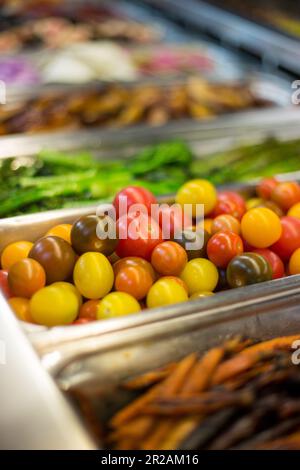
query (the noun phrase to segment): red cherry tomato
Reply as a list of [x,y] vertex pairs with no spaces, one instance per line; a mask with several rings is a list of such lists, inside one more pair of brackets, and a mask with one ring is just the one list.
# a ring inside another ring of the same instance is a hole
[[263,199],[270,199],[273,191],[278,184],[278,182],[275,177],[271,177],[269,178],[264,178],[258,185],[256,190],[259,197]]
[[268,249],[253,249],[252,251],[264,257],[269,263],[271,267],[272,271],[272,279],[276,279],[281,278],[285,275],[285,271],[284,264],[277,254],[274,252]]
[[174,237],[175,233],[181,233],[185,229],[192,227],[193,223],[191,218],[186,214],[184,212],[181,206],[176,205],[172,206],[166,205],[164,204],[159,207],[158,221],[163,233],[163,237],[167,239]]
[[89,300],[82,304],[80,308],[79,315],[78,319],[85,319],[91,321],[93,321],[97,319],[97,309],[99,304],[99,300]]
[[126,215],[131,206],[135,204],[139,204],[144,205],[146,209],[148,214],[151,214],[151,204],[157,204],[157,200],[153,194],[148,190],[141,187],[130,186],[117,193],[113,202],[116,212],[116,218]]
[[287,261],[296,249],[300,248],[300,220],[290,216],[286,216],[281,219],[282,233],[280,239],[274,244],[270,247],[271,251],[274,251],[283,261]]
[[229,214],[236,218],[240,220],[246,211],[246,205],[245,201],[242,196],[237,193],[230,191],[224,191],[218,193],[217,203],[214,209],[213,214],[214,218],[220,215],[225,214]]
[[117,222],[117,228],[119,236],[119,241],[116,250],[117,255],[121,257],[127,257],[131,256],[140,257],[150,260],[152,252],[156,245],[157,245],[163,241],[161,230],[158,224],[148,216],[140,215],[139,217],[131,218],[133,217],[125,216],[121,217]]
[[208,258],[219,268],[226,268],[231,259],[238,255],[243,254],[243,243],[241,238],[236,233],[227,231],[228,232],[219,232],[213,235],[208,242],[207,249]]
[[4,270],[0,270],[0,289],[5,298],[9,299],[9,298],[13,297],[13,294],[9,286],[8,281],[8,271]]
[[271,199],[281,208],[285,211],[287,211],[294,205],[300,201],[300,185],[296,182],[282,182],[277,185],[272,192]]

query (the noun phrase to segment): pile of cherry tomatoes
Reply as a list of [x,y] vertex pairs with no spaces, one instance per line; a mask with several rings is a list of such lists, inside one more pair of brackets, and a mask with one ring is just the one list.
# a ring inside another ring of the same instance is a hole
[[[17,316],[21,320],[48,326],[85,323],[96,320],[103,320],[139,312],[149,308],[160,307],[212,295],[216,292],[300,273],[300,185],[295,182],[279,182],[273,177],[261,181],[257,188],[257,198],[246,199],[237,192],[227,191],[217,192],[214,186],[205,180],[192,180],[181,186],[175,198],[180,207],[190,203],[191,210],[189,214],[174,211],[168,206],[164,207],[164,213],[170,212],[170,239],[165,239],[160,222],[150,218],[151,205],[157,202],[153,194],[144,188],[128,187],[117,194],[114,204],[118,218],[116,225],[118,235],[128,222],[135,222],[135,216],[128,213],[120,217],[118,213],[120,198],[126,196],[128,209],[136,203],[143,204],[148,212],[143,215],[142,224],[136,227],[135,237],[102,239],[96,232],[100,218],[96,215],[81,216],[73,225],[65,224],[55,226],[35,243],[20,241],[9,244],[3,251],[1,257],[0,286]],[[194,218],[197,204],[203,204],[205,217],[196,224]],[[203,246],[196,250],[189,249],[191,241],[203,237]],[[186,229],[179,231],[184,219]]]

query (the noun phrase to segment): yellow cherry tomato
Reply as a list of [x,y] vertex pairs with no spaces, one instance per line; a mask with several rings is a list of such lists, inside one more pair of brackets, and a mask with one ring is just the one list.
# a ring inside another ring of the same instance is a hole
[[79,257],[75,265],[74,272],[74,283],[80,293],[85,297],[89,299],[98,299],[102,298],[110,292],[113,286],[114,280],[114,274],[112,266],[106,256],[100,253],[94,252],[88,252]]
[[11,307],[15,314],[18,318],[19,319],[25,322],[35,323],[30,313],[30,303],[29,299],[20,297],[13,297],[8,300],[8,301]]
[[28,257],[28,255],[33,245],[33,243],[26,241],[19,241],[10,244],[6,246],[2,253],[1,258],[1,263],[2,269],[8,270],[12,265],[21,260]]
[[216,204],[217,200],[217,193],[215,187],[208,181],[200,179],[196,179],[188,182],[183,185],[178,191],[176,197],[176,202],[183,206],[183,205],[188,204],[192,204],[192,214],[194,217],[198,214],[196,208],[198,204],[204,204],[204,215],[209,214],[214,208]]
[[300,219],[300,202],[295,204],[289,209],[287,215],[290,216]]
[[259,207],[249,210],[243,217],[241,223],[241,230],[243,238],[251,245],[256,248],[266,248],[272,245],[279,240],[282,232],[282,228],[280,219],[271,209]]
[[295,250],[291,257],[289,261],[289,273],[292,275],[296,274],[300,274],[300,248],[299,248]]
[[195,293],[190,296],[190,300],[195,300],[201,298],[212,296],[215,294],[213,292],[205,291],[200,291]]
[[60,287],[66,289],[68,289],[76,295],[78,299],[79,305],[80,308],[83,302],[82,297],[80,293],[76,287],[72,284],[67,282],[60,281],[52,284],[50,285]]
[[104,297],[99,303],[97,310],[97,319],[102,320],[114,318],[136,313],[140,311],[141,307],[138,301],[132,296],[124,292],[112,292]]
[[148,308],[154,308],[184,302],[188,300],[188,295],[186,290],[180,279],[175,277],[167,276],[168,277],[163,277],[153,284],[149,291],[147,295],[146,303]]
[[50,229],[46,234],[46,236],[56,236],[61,238],[71,244],[71,235],[72,225],[70,224],[59,224]]
[[73,292],[71,290],[61,286],[51,285],[41,289],[33,295],[30,301],[30,313],[34,321],[39,324],[50,327],[54,326],[70,324],[75,320],[78,315],[79,309],[79,305],[78,296]]
[[190,296],[200,291],[212,291],[216,288],[218,281],[219,276],[218,271],[215,265],[210,261],[206,259],[202,258],[196,258],[188,262],[181,274],[180,277],[185,283],[187,285],[189,294]]
[[256,207],[260,205],[261,204],[263,204],[264,200],[261,198],[251,198],[246,201],[246,205],[247,211]]

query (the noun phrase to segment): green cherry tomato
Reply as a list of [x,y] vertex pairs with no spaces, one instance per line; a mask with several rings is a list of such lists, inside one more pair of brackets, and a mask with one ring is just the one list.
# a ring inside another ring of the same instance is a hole
[[219,276],[218,271],[215,265],[210,261],[206,259],[202,258],[197,258],[188,262],[181,274],[180,278],[184,281],[188,288],[189,295],[193,295],[195,293],[199,291],[208,291],[212,292],[216,288],[218,281]]
[[79,292],[85,297],[89,299],[97,299],[102,298],[110,292],[113,286],[114,280],[114,276],[113,269],[108,259],[103,254],[94,252],[89,252],[82,255],[77,261],[74,270],[74,282]]
[[140,311],[141,309],[139,302],[135,298],[129,294],[124,292],[112,292],[103,298],[99,303],[97,310],[97,319],[102,320],[114,318],[136,313]]
[[30,315],[36,323],[50,327],[69,324],[75,320],[79,311],[79,305],[78,296],[70,289],[60,286],[51,285],[41,289],[34,294],[30,301]]
[[107,227],[106,223],[114,223],[111,218],[101,218],[96,215],[86,215],[79,218],[73,225],[71,232],[71,242],[74,249],[80,255],[87,252],[97,252],[102,253],[107,256],[113,253],[117,245],[117,237],[113,238],[104,238],[99,235],[106,235]]
[[244,253],[244,254],[237,256],[231,260],[227,268],[227,280],[230,287],[235,288],[271,280],[272,278],[272,270],[270,265],[266,259],[262,256],[256,253]]

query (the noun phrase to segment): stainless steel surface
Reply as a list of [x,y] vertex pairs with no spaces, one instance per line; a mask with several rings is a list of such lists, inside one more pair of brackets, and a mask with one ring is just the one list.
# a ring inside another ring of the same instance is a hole
[[211,32],[225,42],[228,42],[239,48],[244,48],[252,52],[261,56],[263,60],[277,66],[281,66],[297,74],[300,72],[300,56],[299,41],[289,37],[251,21],[200,0],[187,0],[184,2],[177,0],[145,0],[143,2],[168,11],[171,16],[179,18],[189,24],[199,27],[203,31]]
[[0,380],[1,396],[0,419],[1,424],[0,443],[0,449],[83,449],[90,450],[96,448],[67,402],[51,378],[42,367],[39,359],[13,316],[7,314],[7,303],[0,294],[0,348],[1,352],[0,363]]

